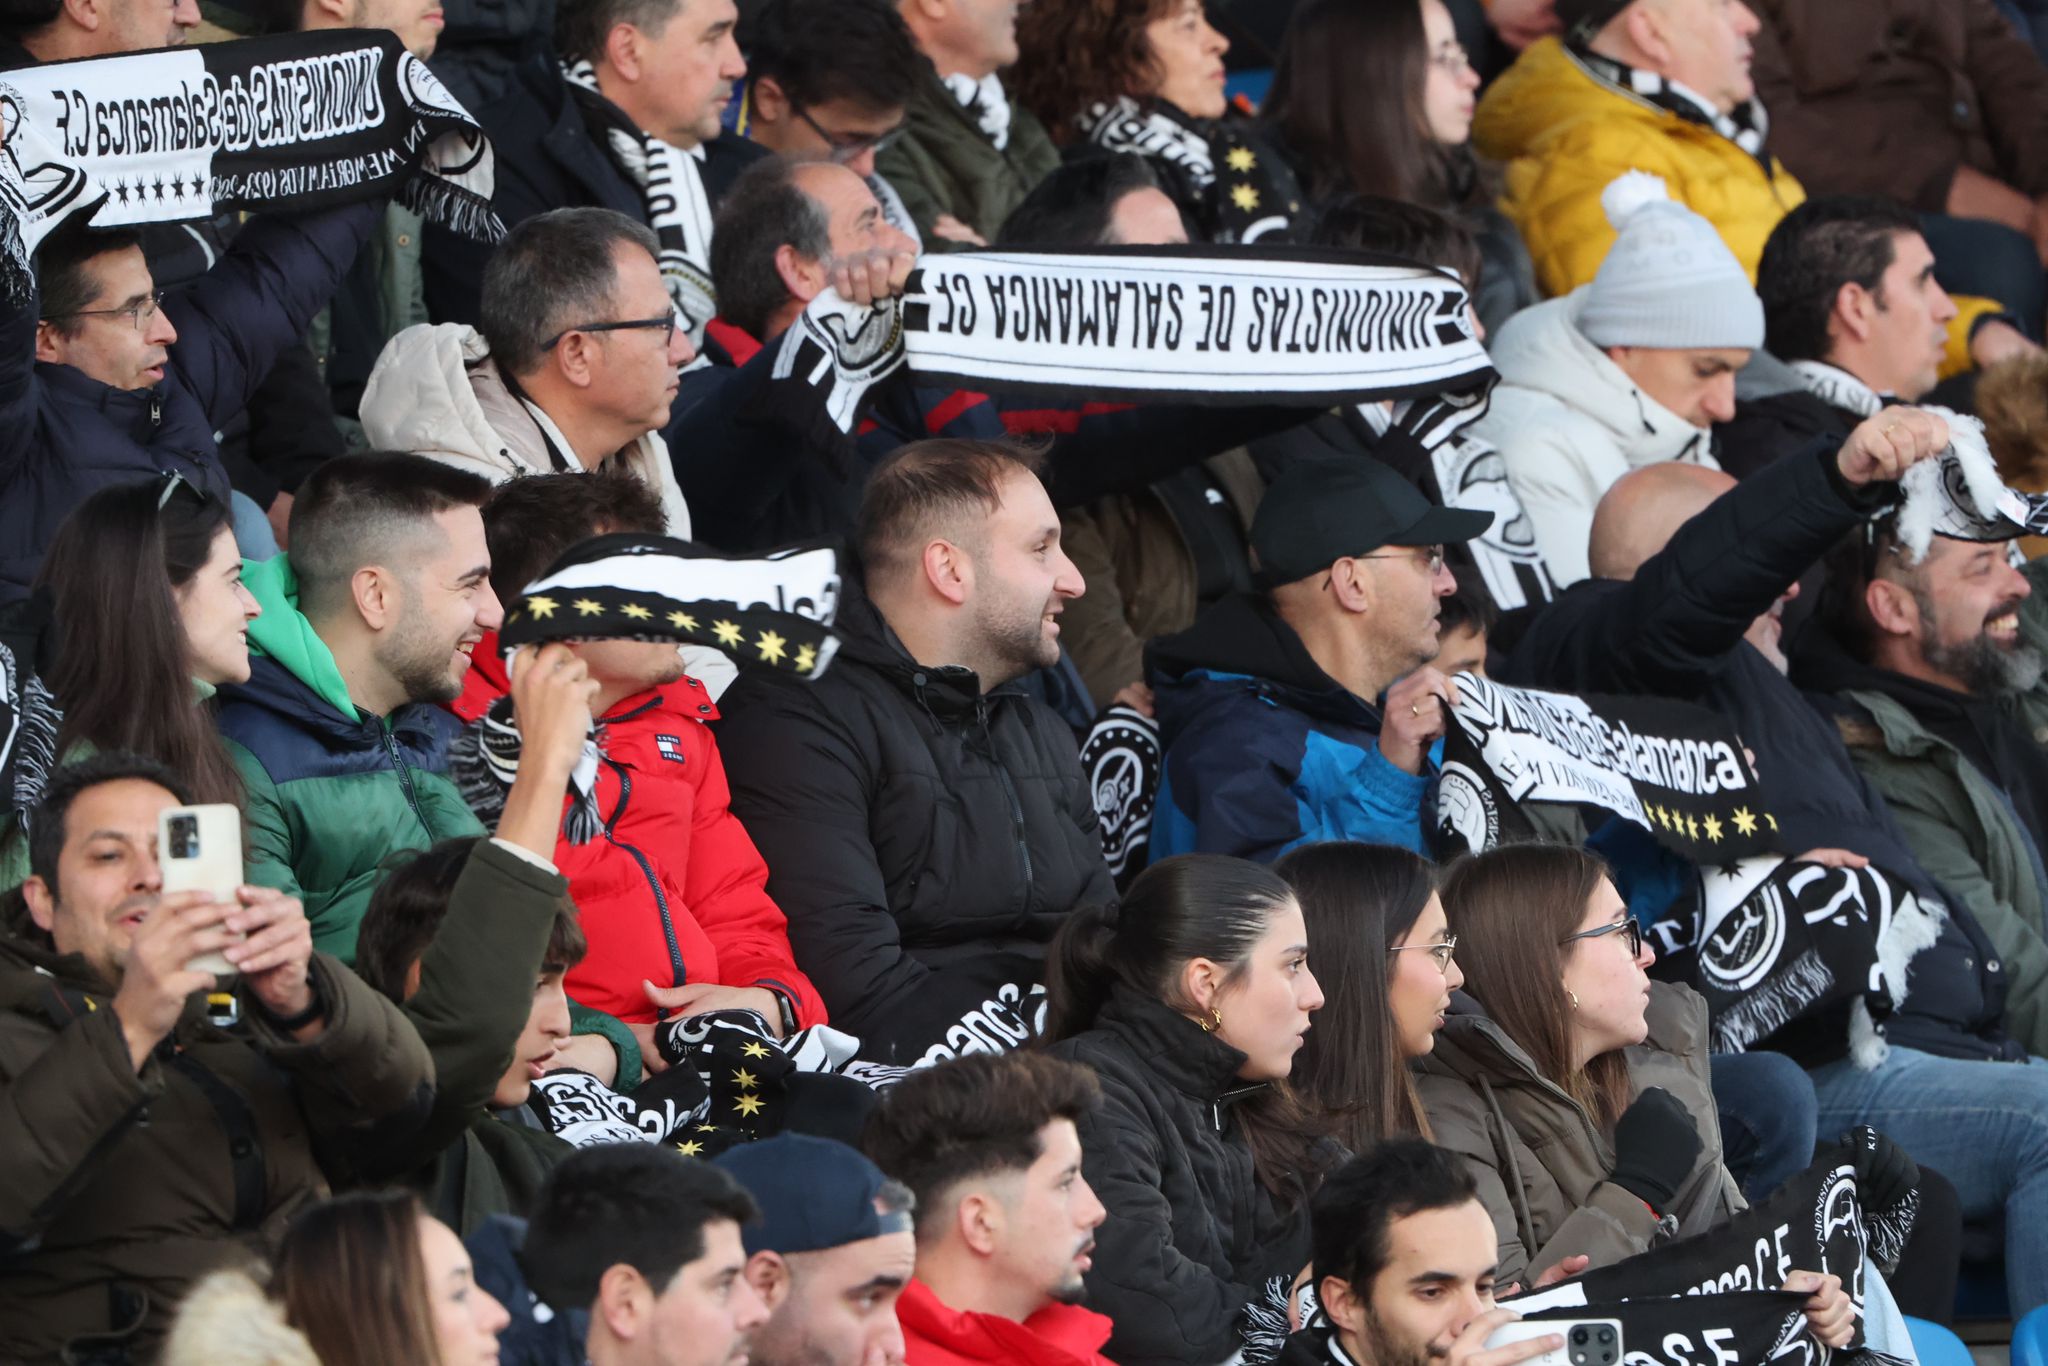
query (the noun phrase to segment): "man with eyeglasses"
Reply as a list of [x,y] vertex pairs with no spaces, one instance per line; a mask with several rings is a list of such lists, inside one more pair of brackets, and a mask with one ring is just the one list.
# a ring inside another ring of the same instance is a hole
[[1425,800],[1432,774],[1432,752],[1455,698],[1450,680],[1427,666],[1439,651],[1439,601],[1457,589],[1444,561],[1444,544],[1470,541],[1491,525],[1492,513],[1443,508],[1381,463],[1362,456],[1342,461],[1301,460],[1286,468],[1267,489],[1249,531],[1257,589],[1224,597],[1184,632],[1155,641],[1146,655],[1164,747],[1164,774],[1151,830],[1153,857],[1200,850],[1269,861],[1297,845],[1326,840],[1364,840],[1427,852]]

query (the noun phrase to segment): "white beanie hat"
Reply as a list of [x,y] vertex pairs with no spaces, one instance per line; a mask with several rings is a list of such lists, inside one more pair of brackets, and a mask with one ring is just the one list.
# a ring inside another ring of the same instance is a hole
[[1602,193],[1602,205],[1618,236],[1585,293],[1576,325],[1594,345],[1678,349],[1761,348],[1765,331],[1762,305],[1745,272],[1710,222],[1670,198],[1661,177],[1630,170],[1611,182]]

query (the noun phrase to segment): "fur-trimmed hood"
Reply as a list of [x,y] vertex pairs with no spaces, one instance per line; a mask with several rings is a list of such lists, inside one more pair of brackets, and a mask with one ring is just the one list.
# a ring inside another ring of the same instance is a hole
[[320,1366],[319,1359],[302,1334],[285,1323],[281,1306],[269,1298],[261,1286],[244,1270],[226,1270],[214,1273],[196,1284],[183,1303],[160,1359],[161,1366]]

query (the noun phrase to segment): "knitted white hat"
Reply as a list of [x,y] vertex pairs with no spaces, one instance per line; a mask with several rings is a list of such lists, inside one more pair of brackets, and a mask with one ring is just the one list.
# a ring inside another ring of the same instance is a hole
[[1602,193],[1602,206],[1619,235],[1586,291],[1578,319],[1579,331],[1598,347],[1625,346],[1667,349],[1724,348],[1758,349],[1764,342],[1763,306],[1743,269],[1709,221],[1670,198],[1661,177],[1630,170],[1611,182]]

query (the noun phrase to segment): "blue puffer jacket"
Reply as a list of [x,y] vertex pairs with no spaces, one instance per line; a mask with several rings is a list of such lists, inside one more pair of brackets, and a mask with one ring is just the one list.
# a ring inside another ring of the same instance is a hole
[[1411,775],[1384,758],[1377,745],[1381,716],[1375,706],[1347,691],[1317,665],[1296,633],[1254,593],[1228,596],[1203,613],[1188,631],[1153,642],[1147,657],[1164,747],[1164,775],[1152,827],[1152,858],[1199,850],[1269,861],[1300,844],[1330,840],[1355,840],[1397,845],[1428,855],[1424,837],[1430,775]]
[[176,471],[225,501],[230,483],[218,453],[215,433],[244,408],[283,351],[304,335],[316,311],[325,306],[384,207],[378,201],[292,217],[273,215],[252,219],[209,274],[162,305],[178,332],[161,383],[146,390],[116,390],[71,367],[34,361],[39,294],[16,307],[0,296],[0,601],[25,596],[55,530],[69,512],[98,489]]

